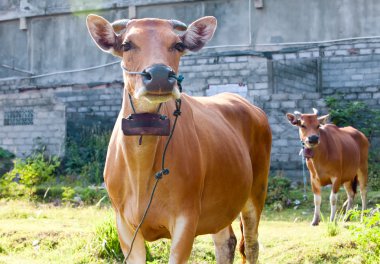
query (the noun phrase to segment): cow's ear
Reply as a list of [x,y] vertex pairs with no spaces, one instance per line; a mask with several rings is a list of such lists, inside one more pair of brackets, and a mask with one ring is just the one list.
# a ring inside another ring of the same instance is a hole
[[322,116],[318,118],[318,120],[321,125],[325,125],[328,121],[329,117],[329,114]]
[[215,17],[211,16],[206,16],[195,21],[190,25],[185,33],[180,37],[188,50],[193,51],[198,51],[212,38],[214,33],[217,26],[217,21]]
[[295,126],[299,126],[299,122],[300,122],[298,118],[294,115],[290,113],[287,113],[286,116],[290,124],[291,124]]
[[87,16],[87,20],[86,21],[87,27],[92,38],[99,48],[104,51],[110,53],[114,54],[114,47],[116,46],[117,38],[112,26],[107,20],[100,16],[99,16],[91,14]]

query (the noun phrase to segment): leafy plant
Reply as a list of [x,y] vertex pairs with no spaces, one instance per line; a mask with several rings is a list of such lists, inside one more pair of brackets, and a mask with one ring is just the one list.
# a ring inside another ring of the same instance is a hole
[[4,174],[12,169],[13,163],[12,161],[15,157],[16,156],[12,153],[0,147],[0,177]]
[[380,111],[375,109],[371,108],[363,102],[355,101],[351,101],[344,100],[339,96],[333,97],[326,97],[326,104],[329,108],[330,119],[331,119],[333,123],[340,127],[348,126],[352,126],[356,128],[362,132],[371,140],[375,134],[379,135],[380,131],[380,126],[378,125],[380,122]]
[[14,167],[10,172],[6,173],[2,179],[0,179],[0,188],[1,186],[0,195],[2,197],[20,197],[24,196],[28,198],[32,197],[36,191],[36,186],[45,182],[53,180],[53,176],[54,176],[57,169],[60,165],[60,161],[58,157],[45,157],[43,150],[34,153],[28,157],[24,160],[20,159],[16,159]]
[[62,195],[62,199],[64,202],[68,202],[72,201],[75,195],[75,190],[73,188],[69,187],[62,187],[63,190]]
[[67,139],[66,146],[66,153],[64,161],[64,170],[69,175],[74,175],[76,179],[85,184],[100,184],[103,180],[103,173],[105,160],[110,136],[110,132],[96,127],[90,128],[83,128],[78,137],[76,138],[72,137]]
[[271,206],[271,207],[277,211],[281,211],[284,207],[286,207],[290,205],[289,193],[290,193],[291,181],[288,179],[282,176],[271,176],[270,178],[269,176],[268,187],[267,197],[266,200],[266,204]]
[[[357,244],[359,249],[362,256],[366,261],[366,263],[380,263],[380,205],[378,204],[375,209],[366,211],[366,215],[363,217],[363,221],[360,225],[351,227],[352,232],[355,237],[355,241]],[[360,218],[361,211],[354,211],[351,218],[355,219]]]

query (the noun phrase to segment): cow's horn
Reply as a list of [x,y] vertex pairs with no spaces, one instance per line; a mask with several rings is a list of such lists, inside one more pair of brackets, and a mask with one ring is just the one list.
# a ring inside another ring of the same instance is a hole
[[173,29],[181,31],[186,31],[187,29],[187,25],[184,23],[180,21],[176,20],[170,20],[171,25],[172,23]]
[[295,116],[296,115],[300,115],[298,116],[302,115],[302,113],[298,111],[294,111]]
[[315,108],[313,108],[313,113],[316,115],[318,115],[318,110]]
[[117,34],[121,34],[125,32],[126,28],[126,26],[130,20],[128,19],[120,19],[115,21],[111,24],[115,33]]

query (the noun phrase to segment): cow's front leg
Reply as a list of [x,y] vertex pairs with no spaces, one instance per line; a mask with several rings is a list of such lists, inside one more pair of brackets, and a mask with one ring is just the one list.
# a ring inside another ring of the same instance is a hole
[[[120,212],[116,212],[116,219],[117,227],[119,238],[121,248],[125,257],[126,257],[129,252],[131,246],[132,240],[134,233],[134,229],[128,223]],[[122,263],[128,263],[135,264],[146,263],[146,251],[143,237],[140,232],[138,232],[135,239],[132,250],[129,257],[127,261]]]
[[337,208],[337,194],[339,190],[340,184],[340,183],[335,176],[334,178],[331,178],[332,184],[331,192],[330,197],[330,203],[331,209],[330,220],[331,222],[334,221]]
[[179,264],[186,263],[191,253],[192,247],[194,240],[196,232],[196,228],[198,223],[198,216],[192,215],[181,215],[175,219],[175,222],[173,226],[171,234],[172,239],[169,262],[171,264]]
[[321,197],[321,187],[318,181],[312,179],[311,184],[312,185],[312,189],[314,196],[314,207],[315,205],[314,212],[314,216],[311,225],[315,226],[319,225],[320,219],[320,215]]

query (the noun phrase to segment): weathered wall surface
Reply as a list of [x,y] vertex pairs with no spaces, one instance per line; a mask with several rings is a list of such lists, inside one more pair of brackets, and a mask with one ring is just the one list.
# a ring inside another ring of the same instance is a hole
[[[111,129],[121,106],[122,94],[122,73],[118,63],[92,70],[56,74],[43,77],[19,79],[13,76],[31,76],[22,70],[38,74],[84,68],[114,62],[117,58],[101,52],[90,39],[85,26],[85,18],[88,12],[100,14],[111,20],[128,17],[134,9],[136,17],[152,17],[175,18],[188,23],[202,15],[215,15],[219,22],[219,28],[211,44],[198,54],[190,54],[181,60],[180,71],[185,77],[183,84],[185,92],[198,96],[208,96],[221,92],[235,92],[247,98],[250,102],[262,107],[267,114],[273,131],[272,166],[273,171],[285,171],[285,175],[297,180],[301,180],[302,166],[298,155],[300,148],[297,130],[286,122],[285,113],[295,111],[310,112],[312,107],[318,108],[322,114],[328,113],[323,98],[341,92],[346,100],[359,100],[380,109],[380,38],[371,38],[314,44],[310,43],[287,44],[277,45],[278,42],[316,41],[350,37],[380,36],[378,28],[380,5],[374,0],[362,0],[314,1],[292,0],[286,1],[264,0],[264,9],[257,9],[247,0],[233,0],[186,1],[182,0],[92,1],[60,1],[14,0],[0,3],[0,37],[2,41],[0,52],[0,65],[6,65],[16,69],[0,67],[0,138],[0,146],[15,152],[20,156],[30,153],[39,141],[47,145],[50,153],[63,154],[65,137],[74,135],[81,126],[102,125]],[[19,125],[5,125],[5,112],[25,110],[27,114],[33,113],[33,124]],[[19,16],[26,16],[27,30],[19,30]]]

